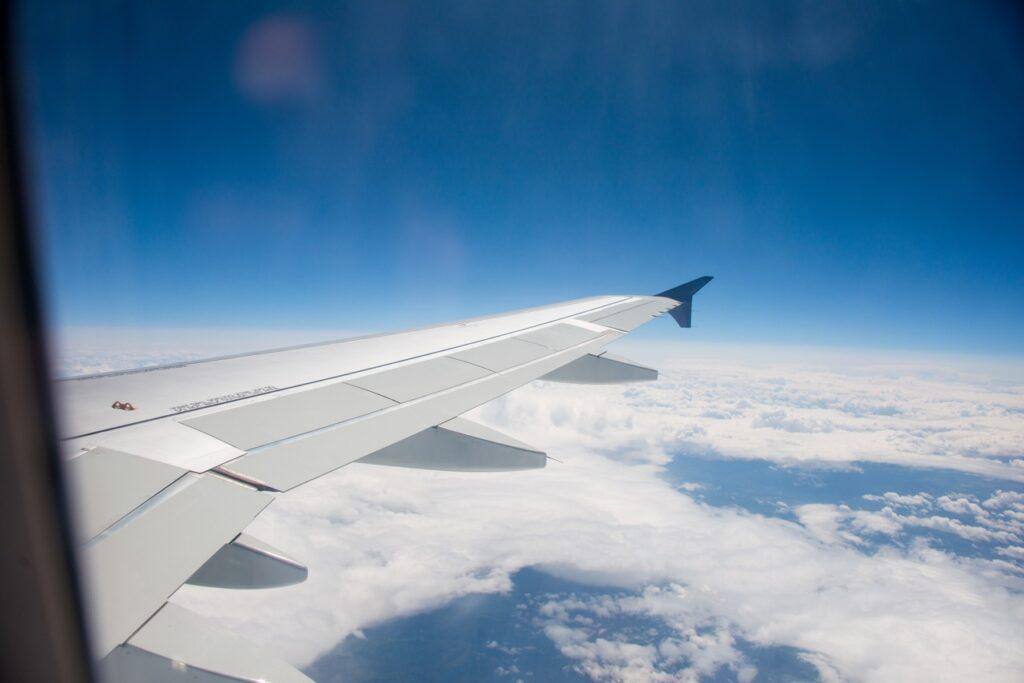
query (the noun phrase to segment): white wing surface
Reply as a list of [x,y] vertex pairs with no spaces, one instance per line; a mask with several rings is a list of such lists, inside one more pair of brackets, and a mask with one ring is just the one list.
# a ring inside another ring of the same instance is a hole
[[62,438],[77,499],[77,523],[95,657],[103,662],[100,671],[111,680],[308,680],[292,667],[211,628],[201,618],[167,601],[185,583],[228,588],[264,588],[304,581],[307,568],[264,543],[242,533],[274,496],[351,463],[468,471],[500,471],[544,467],[547,456],[530,446],[458,416],[533,380],[597,383],[652,380],[658,372],[604,352],[605,346],[656,316],[669,311],[681,326],[689,327],[692,295],[712,278],[704,277],[655,296],[601,296],[409,331],[173,365],[62,380],[56,386],[64,409]]

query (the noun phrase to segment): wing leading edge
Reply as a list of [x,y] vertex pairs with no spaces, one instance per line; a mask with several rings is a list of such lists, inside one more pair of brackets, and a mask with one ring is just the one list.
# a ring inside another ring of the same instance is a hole
[[[459,416],[535,379],[594,384],[656,379],[657,371],[606,353],[605,346],[666,311],[683,327],[690,327],[692,296],[712,279],[704,276],[654,296],[595,297],[411,331],[142,370],[66,380],[57,384],[68,409],[64,442],[78,494],[79,526],[95,656],[104,662],[100,670],[111,680],[137,679],[143,671],[153,680],[306,680],[290,666],[238,644],[238,654],[225,653],[233,639],[211,635],[216,629],[168,601],[185,582],[229,588],[265,588],[303,581],[306,567],[243,531],[277,494],[354,463],[462,471],[493,472],[544,467],[544,452]],[[138,409],[131,411],[111,407],[126,402]]]

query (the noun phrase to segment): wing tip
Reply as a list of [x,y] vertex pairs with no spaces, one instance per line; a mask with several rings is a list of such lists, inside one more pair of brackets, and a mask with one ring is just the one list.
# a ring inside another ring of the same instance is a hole
[[698,291],[714,279],[714,276],[706,275],[661,292],[655,296],[670,298],[682,303],[691,297]]
[[655,296],[669,298],[679,303],[678,305],[669,312],[681,328],[690,328],[692,321],[692,297],[713,279],[713,276],[705,275],[660,293]]

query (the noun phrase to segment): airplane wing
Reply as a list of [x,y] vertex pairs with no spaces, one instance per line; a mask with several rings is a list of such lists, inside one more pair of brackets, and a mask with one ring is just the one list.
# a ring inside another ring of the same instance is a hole
[[544,452],[459,416],[535,379],[587,384],[656,379],[657,371],[605,353],[604,347],[650,319],[670,311],[681,327],[690,327],[692,296],[712,278],[704,277],[654,296],[599,296],[415,330],[59,381],[56,386],[63,406],[62,435],[73,490],[93,653],[110,680],[308,680],[302,673],[253,646],[219,631],[169,600],[184,583],[236,589],[277,587],[304,581],[308,570],[298,561],[243,531],[276,495],[352,463],[467,471],[503,471],[545,467]]

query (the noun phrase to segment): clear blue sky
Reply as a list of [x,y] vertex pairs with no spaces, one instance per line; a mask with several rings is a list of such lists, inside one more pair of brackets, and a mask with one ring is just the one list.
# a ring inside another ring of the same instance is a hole
[[[943,2],[449,3],[175,2],[25,3],[20,20],[36,191],[51,317],[59,325],[390,329],[601,293],[650,293],[708,273],[717,278],[698,298],[695,337],[703,340],[897,347],[1020,354],[1024,332],[1024,19],[1009,3]],[[656,334],[679,334],[667,321]]]

